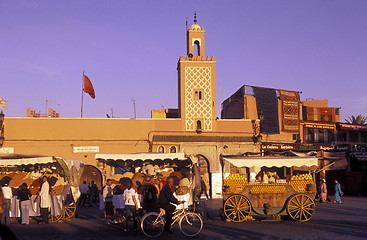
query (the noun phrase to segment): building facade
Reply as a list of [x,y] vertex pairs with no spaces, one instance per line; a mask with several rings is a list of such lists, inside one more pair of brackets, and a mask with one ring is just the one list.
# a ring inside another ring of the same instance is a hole
[[216,114],[216,61],[214,56],[205,56],[205,29],[199,26],[196,21],[187,31],[187,55],[180,56],[178,62],[178,80],[179,84],[178,109],[152,110],[152,119],[132,119],[110,118],[101,119],[95,118],[40,118],[36,117],[16,118],[6,118],[4,123],[6,128],[4,147],[0,150],[1,155],[12,154],[34,154],[56,156],[68,159],[78,159],[83,160],[86,166],[85,173],[91,176],[84,176],[89,180],[95,180],[101,184],[104,178],[111,176],[114,172],[113,168],[107,169],[96,160],[95,154],[125,154],[147,152],[184,152],[187,156],[196,155],[201,163],[201,172],[210,190],[211,197],[220,197],[222,188],[222,178],[219,158],[220,154],[238,154],[248,152],[259,152],[261,146],[253,141],[253,130],[254,122],[259,125],[259,120],[241,119],[217,119]]
[[367,136],[365,128],[356,131],[353,127],[337,124],[340,120],[338,108],[328,106],[328,100],[300,101],[300,92],[244,85],[222,103],[221,119],[217,119],[216,106],[216,57],[205,55],[205,29],[198,25],[195,17],[194,23],[186,32],[187,45],[186,55],[180,56],[177,64],[178,76],[178,108],[153,110],[151,119],[95,118],[67,118],[30,116],[23,118],[5,118],[5,139],[0,155],[17,154],[36,154],[83,160],[85,164],[84,179],[94,180],[101,186],[104,180],[114,174],[114,167],[109,168],[97,161],[96,154],[125,154],[151,152],[172,153],[183,153],[188,156],[195,155],[200,161],[200,172],[208,187],[213,198],[221,197],[222,189],[222,170],[229,172],[230,165],[222,169],[220,155],[232,155],[255,154],[261,155],[304,154],[317,154],[320,158],[319,166],[325,171],[348,171],[349,165],[346,161],[353,155],[362,167],[366,158],[361,157],[359,153],[349,154],[351,144],[359,144],[361,149],[367,149]]

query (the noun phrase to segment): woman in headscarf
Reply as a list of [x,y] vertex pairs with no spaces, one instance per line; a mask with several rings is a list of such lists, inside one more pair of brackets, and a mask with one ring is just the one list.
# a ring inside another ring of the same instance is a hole
[[321,180],[320,191],[320,202],[325,203],[327,202],[327,187],[325,179],[323,179]]

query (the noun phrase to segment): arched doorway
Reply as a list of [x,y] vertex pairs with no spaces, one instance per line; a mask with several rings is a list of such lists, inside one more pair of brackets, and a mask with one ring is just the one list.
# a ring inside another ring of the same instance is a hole
[[89,186],[91,181],[93,181],[97,184],[98,188],[98,189],[102,189],[102,175],[100,171],[94,166],[90,165],[85,165],[83,168],[83,172],[81,177],[80,180],[81,182],[86,181],[88,186]]
[[198,154],[200,155],[197,155],[200,175],[205,184],[207,188],[207,191],[211,199],[212,197],[212,178],[210,169],[210,165],[208,160],[205,156]]

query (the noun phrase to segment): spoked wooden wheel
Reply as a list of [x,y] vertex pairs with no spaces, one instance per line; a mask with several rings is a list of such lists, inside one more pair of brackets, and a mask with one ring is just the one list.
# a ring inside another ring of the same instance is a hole
[[291,196],[288,201],[287,208],[287,212],[289,216],[293,219],[297,221],[304,222],[311,220],[315,212],[315,203],[312,198],[307,195],[303,194],[297,194],[292,196]]
[[50,214],[49,217],[49,222],[51,223],[58,222],[60,219],[61,221],[62,215],[55,216],[55,215]]
[[250,215],[251,211],[251,206],[250,202],[247,197],[237,194],[229,197],[225,200],[224,205],[224,213],[227,218],[234,222],[242,222],[247,219],[245,218]]
[[64,203],[63,206],[61,218],[63,220],[69,219],[73,217],[75,215],[76,211],[76,204],[73,200],[72,202],[68,204]]

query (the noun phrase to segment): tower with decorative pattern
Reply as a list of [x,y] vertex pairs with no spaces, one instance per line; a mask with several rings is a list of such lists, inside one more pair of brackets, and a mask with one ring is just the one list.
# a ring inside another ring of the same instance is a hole
[[183,130],[188,131],[195,131],[199,133],[206,131],[215,131],[216,127],[215,120],[216,122],[216,63],[215,56],[209,57],[205,55],[205,29],[200,27],[197,23],[196,14],[194,15],[194,23],[187,31],[187,56],[180,56],[178,63],[179,97],[179,116],[182,120]]

